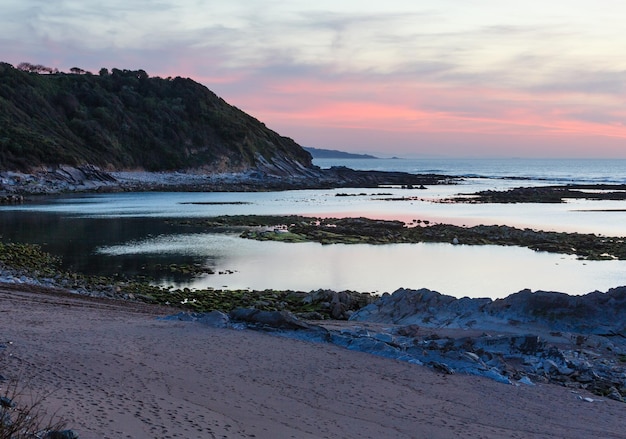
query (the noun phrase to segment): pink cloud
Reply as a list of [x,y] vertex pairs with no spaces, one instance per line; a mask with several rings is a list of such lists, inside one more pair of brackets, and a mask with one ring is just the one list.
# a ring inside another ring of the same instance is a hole
[[[580,96],[561,93],[536,93],[484,87],[450,86],[445,87],[434,83],[417,83],[404,80],[382,82],[356,78],[340,78],[332,83],[307,78],[280,82],[267,79],[256,94],[233,94],[229,99],[271,126],[283,127],[299,142],[300,133],[317,132],[320,139],[322,130],[351,131],[358,143],[365,147],[371,143],[371,132],[394,133],[394,138],[403,135],[407,144],[410,139],[441,139],[441,143],[449,142],[452,137],[472,136],[477,138],[472,142],[480,144],[479,136],[484,136],[483,144],[491,144],[495,138],[501,142],[523,144],[524,140],[529,145],[549,143],[560,149],[572,144],[572,137],[594,138],[596,145],[606,143],[609,151],[614,152],[610,138],[626,139],[626,128],[623,124],[581,120],[571,116],[578,111],[590,111],[591,105],[580,101]],[[620,114],[612,114],[609,118],[620,118]],[[563,151],[577,154],[581,151]]]

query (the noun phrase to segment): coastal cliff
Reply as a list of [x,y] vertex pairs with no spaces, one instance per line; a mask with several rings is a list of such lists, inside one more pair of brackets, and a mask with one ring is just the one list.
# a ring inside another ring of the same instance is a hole
[[61,165],[76,166],[92,165],[106,171],[136,170],[157,171],[172,171],[194,169],[216,172],[242,171],[260,168],[285,173],[296,173],[312,168],[312,157],[290,138],[281,136],[253,117],[230,105],[204,86],[187,78],[168,78],[150,77],[144,70],[101,69],[98,75],[72,68],[72,73],[45,72],[28,65],[17,68],[5,63],[0,64],[0,170],[24,171]]
[[448,183],[451,177],[390,172],[356,171],[342,167],[323,170],[312,164],[312,155],[294,141],[271,130],[258,120],[226,102],[204,86],[188,78],[169,78],[151,77],[143,70],[101,69],[97,75],[74,67],[70,73],[57,72],[45,67],[22,63],[18,68],[0,62],[0,192],[8,195],[100,190],[269,190],[335,187],[375,187],[381,184],[414,185]]

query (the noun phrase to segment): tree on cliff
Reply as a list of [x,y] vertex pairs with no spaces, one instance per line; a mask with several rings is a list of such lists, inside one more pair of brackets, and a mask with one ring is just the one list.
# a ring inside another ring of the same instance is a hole
[[261,161],[271,162],[278,158],[307,168],[312,166],[310,155],[291,139],[279,135],[254,118],[227,103],[205,87],[187,78],[167,78],[151,77],[143,70],[101,69],[97,76],[77,67],[73,68],[71,74],[55,72],[44,67],[23,63],[17,69],[6,63],[0,63],[0,169],[27,170],[37,166],[94,164],[105,169],[142,169],[158,171],[198,168],[210,170],[242,170],[254,168]]

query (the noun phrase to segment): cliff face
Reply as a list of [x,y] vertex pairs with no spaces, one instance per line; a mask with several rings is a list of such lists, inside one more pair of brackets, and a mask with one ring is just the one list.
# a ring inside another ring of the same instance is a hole
[[311,155],[291,139],[279,135],[251,116],[228,104],[205,87],[189,79],[149,77],[144,70],[135,71],[114,69],[110,72],[103,68],[97,76],[83,72],[73,74],[59,73],[42,74],[23,71],[5,63],[0,63],[0,170],[29,171],[38,167],[95,165],[108,171],[139,169],[151,171],[168,171],[196,169],[210,171],[243,171],[252,169],[283,174],[297,174],[313,169]]

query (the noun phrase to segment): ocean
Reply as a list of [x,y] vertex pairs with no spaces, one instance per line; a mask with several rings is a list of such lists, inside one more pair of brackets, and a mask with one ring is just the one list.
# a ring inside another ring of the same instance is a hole
[[602,184],[600,183],[626,184],[626,159],[540,159],[518,158],[503,159],[501,158],[463,159],[315,159],[314,164],[322,168],[328,168],[334,166],[345,166],[353,169],[364,170],[393,171],[416,173],[428,173],[461,176],[470,178],[483,177],[498,179],[502,178],[535,180],[544,183],[556,183],[560,184],[579,183]]
[[536,229],[600,234],[607,236],[626,236],[626,202],[578,200],[560,204],[464,204],[439,202],[442,198],[487,189],[504,189],[519,186],[577,183],[626,183],[626,160],[490,160],[467,159],[460,160],[346,159],[314,161],[319,167],[346,166],[355,168],[444,174],[466,177],[460,184],[432,186],[424,190],[399,188],[315,190],[251,193],[167,193],[74,194],[46,198],[36,203],[0,207],[0,226],[4,240],[38,243],[46,250],[62,258],[67,268],[84,273],[133,276],[144,274],[147,266],[177,264],[198,264],[215,272],[193,278],[172,274],[157,276],[156,283],[175,287],[241,289],[285,289],[307,291],[319,289],[350,290],[380,294],[402,288],[428,288],[457,297],[504,297],[522,289],[558,291],[570,294],[579,294],[626,285],[626,261],[582,261],[573,256],[541,252],[515,247],[454,245],[450,244],[324,245],[313,243],[295,244],[246,240],[235,233],[182,225],[178,220],[189,218],[201,219],[219,215],[284,215],[291,214],[332,217],[365,217],[383,219],[398,219],[408,222],[418,219],[459,225],[498,224]]

